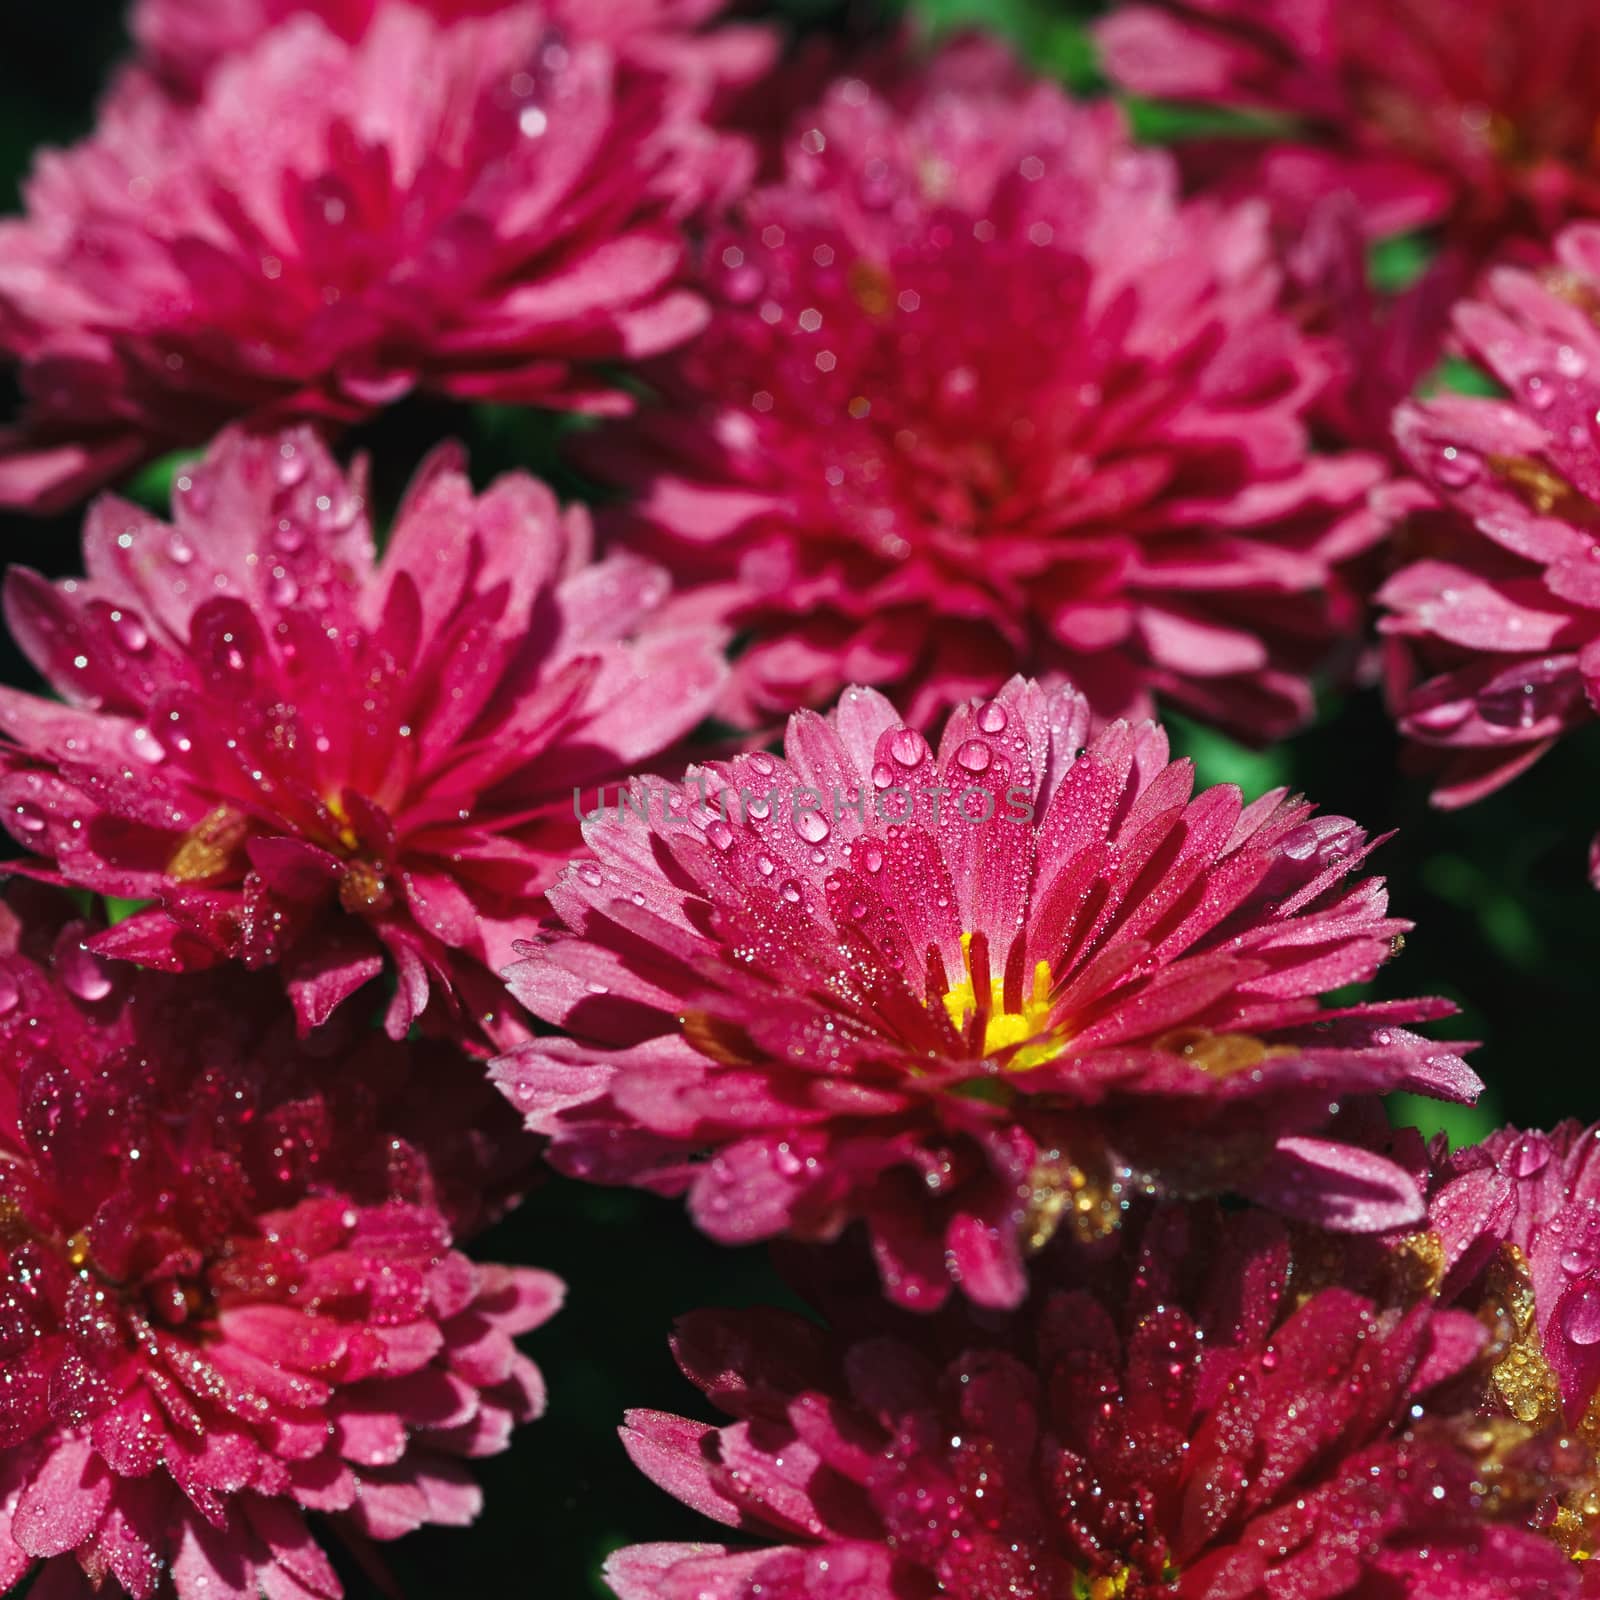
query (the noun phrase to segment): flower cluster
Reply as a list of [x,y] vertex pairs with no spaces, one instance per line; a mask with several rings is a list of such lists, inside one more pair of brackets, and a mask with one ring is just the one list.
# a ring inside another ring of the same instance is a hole
[[[680,1322],[674,1353],[721,1420],[630,1410],[625,1456],[722,1535],[637,1544],[611,1521],[603,1577],[620,1600],[1588,1600],[1600,1598],[1600,1125],[1428,1138],[1385,1113],[1428,1096],[1466,1117],[1484,1085],[1436,1027],[1456,1007],[1393,974],[1419,898],[1371,874],[1385,802],[1319,811],[1328,767],[1301,793],[1196,773],[1236,736],[1262,745],[1377,687],[1444,807],[1487,797],[1600,710],[1600,21],[1577,1],[1129,0],[1017,26],[1059,66],[1093,44],[1121,96],[1069,92],[989,39],[861,32],[712,0],[132,0],[129,48],[86,139],[39,155],[0,237],[0,506],[47,518],[87,500],[80,545],[38,525],[0,587],[13,676],[0,692],[0,1587],[46,1600],[338,1600],[351,1573],[398,1593],[377,1545],[481,1510],[472,1466],[542,1414],[564,1284],[542,1267],[475,1261],[473,1235],[573,1271],[575,1300],[644,1302],[626,1251],[528,1239],[540,1187],[587,1227],[583,1183],[642,1189],[717,1245],[766,1245],[812,1311],[701,1310]],[[1157,98],[1217,137],[1153,142]],[[1380,764],[1338,727],[1336,761]]]

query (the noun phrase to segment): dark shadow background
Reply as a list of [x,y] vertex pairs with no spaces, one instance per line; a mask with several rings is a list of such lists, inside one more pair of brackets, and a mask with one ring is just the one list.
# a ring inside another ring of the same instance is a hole
[[[1394,907],[1418,926],[1376,987],[1384,994],[1446,993],[1463,1011],[1443,1032],[1484,1041],[1473,1061],[1490,1086],[1481,1112],[1440,1115],[1435,1107],[1400,1107],[1459,1139],[1475,1137],[1503,1119],[1530,1125],[1600,1115],[1596,991],[1600,983],[1600,898],[1585,882],[1588,834],[1600,824],[1600,722],[1570,741],[1508,789],[1463,814],[1431,811],[1422,785],[1399,772],[1397,742],[1374,691],[1334,699],[1315,728],[1272,752],[1255,753],[1179,723],[1174,741],[1198,760],[1204,780],[1239,780],[1250,794],[1283,781],[1375,831],[1400,830],[1374,863],[1390,877]],[[548,1266],[569,1282],[569,1308],[525,1343],[550,1380],[552,1410],[508,1454],[481,1464],[487,1511],[472,1531],[424,1531],[383,1552],[403,1593],[415,1597],[508,1592],[566,1600],[604,1593],[594,1575],[606,1551],[628,1541],[706,1536],[708,1528],[629,1468],[613,1432],[625,1406],[644,1405],[704,1413],[698,1396],[673,1370],[665,1341],[673,1317],[698,1305],[767,1299],[780,1292],[760,1252],[719,1250],[697,1235],[675,1204],[551,1180],[516,1214],[474,1244],[479,1257]],[[123,47],[119,6],[105,0],[0,3],[0,205],[15,207],[17,182],[39,144],[69,140],[89,128],[97,90]],[[442,431],[465,433],[481,477],[510,464],[550,469],[549,430],[458,410],[416,405],[387,416],[361,434],[392,493]],[[937,22],[981,16],[1026,42],[1043,38],[1057,60],[1080,60],[1065,12],[1041,0],[925,0],[921,11]],[[75,514],[51,520],[0,519],[0,558],[62,576],[77,568]],[[784,14],[810,31],[859,32],[877,20],[869,7],[791,0]],[[7,639],[0,642],[3,681],[36,682]],[[372,1578],[344,1562],[351,1596],[380,1594]],[[0,418],[14,402],[0,375]]]

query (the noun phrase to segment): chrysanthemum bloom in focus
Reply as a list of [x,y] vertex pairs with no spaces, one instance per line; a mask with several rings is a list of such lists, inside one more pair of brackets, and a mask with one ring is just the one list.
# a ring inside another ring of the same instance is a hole
[[829,699],[847,682],[899,685],[913,721],[973,693],[993,693],[1014,670],[1070,675],[1103,716],[1149,715],[1152,694],[1262,738],[1295,726],[1311,708],[1303,672],[1326,654],[1329,623],[1354,617],[1334,568],[1377,536],[1364,500],[1379,471],[1370,456],[1310,454],[1304,417],[1329,375],[1315,348],[1278,309],[1280,284],[1262,207],[1183,203],[1170,157],[1133,148],[1113,105],[1080,106],[1020,73],[999,50],[975,44],[944,52],[923,70],[891,72],[882,91],[847,78],[794,128],[783,181],[757,191],[705,248],[704,289],[715,305],[708,333],[654,371],[667,402],[585,443],[587,464],[641,491],[623,529],[678,570],[708,582],[752,643],[739,660],[734,714],[755,721]]
[[420,1016],[431,1030],[504,1041],[518,1035],[497,978],[531,904],[579,842],[572,790],[626,773],[694,726],[717,696],[724,674],[717,634],[669,620],[664,575],[627,555],[591,563],[589,521],[528,476],[505,477],[477,498],[452,453],[440,453],[417,477],[379,559],[358,470],[348,479],[307,429],[263,439],[230,434],[177,482],[172,526],[110,498],[91,509],[84,539],[88,578],[55,584],[14,569],[4,593],[11,632],[66,703],[0,690],[0,817],[41,876],[150,905],[94,940],[96,950],[171,969],[235,958],[252,967],[279,964],[303,1026],[311,1027],[387,966],[396,980],[386,1025],[397,1038]]
[[[1382,626],[1393,641],[1391,687],[1402,728],[1443,769],[1434,797],[1444,807],[1475,801],[1524,770],[1566,732],[1593,719],[1600,694],[1600,334],[1592,317],[1600,307],[1600,227],[1582,223],[1565,231],[1556,244],[1556,265],[1538,274],[1506,268],[1490,273],[1483,298],[1462,305],[1454,318],[1460,339],[1509,391],[1504,401],[1446,396],[1399,409],[1396,439],[1422,483],[1395,496],[1409,516],[1396,547],[1413,558],[1379,592],[1390,614]],[[1600,873],[1600,844],[1590,863]]]
[[481,1501],[466,1462],[505,1448],[513,1426],[543,1409],[542,1379],[511,1338],[542,1323],[560,1304],[560,1282],[533,1269],[475,1265],[457,1251],[432,1185],[426,1150],[372,1135],[384,1117],[323,1061],[297,1057],[281,993],[234,970],[184,976],[134,972],[86,953],[80,928],[64,928],[54,970],[22,954],[12,926],[0,962],[0,1256],[5,1312],[0,1338],[0,1585],[35,1579],[33,1592],[213,1600],[220,1595],[339,1596],[340,1583],[305,1521],[311,1511],[364,1538],[390,1540],[424,1524],[466,1524]]
[[740,150],[698,122],[688,80],[624,63],[603,40],[563,36],[553,16],[531,3],[448,24],[399,3],[386,5],[357,43],[345,43],[312,16],[296,16],[217,69],[198,104],[172,98],[141,71],[122,77],[87,142],[41,158],[27,187],[27,216],[0,225],[0,352],[17,362],[26,399],[18,425],[0,433],[0,504],[57,507],[150,453],[206,438],[229,416],[355,420],[421,386],[456,397],[594,410],[626,407],[602,366],[655,354],[687,338],[703,321],[702,302],[681,288],[679,214],[744,170]]
[[[657,66],[734,89],[748,85],[771,62],[777,41],[771,29],[751,24],[715,25],[728,6],[726,0],[546,0],[546,13],[564,37],[604,41],[643,66]],[[263,33],[294,15],[313,14],[342,39],[354,42],[394,0],[232,0],[219,6],[214,0],[138,0],[131,18],[135,38],[167,79],[183,89],[196,90],[217,65],[254,44]],[[443,23],[514,9],[522,0],[416,0],[418,7]]]
[[1190,763],[1171,762],[1159,727],[1116,723],[1091,738],[1084,698],[1017,682],[951,716],[937,756],[876,692],[849,690],[832,716],[796,715],[783,761],[758,752],[691,774],[681,789],[633,787],[629,803],[586,825],[593,860],[571,867],[548,896],[568,931],[542,939],[511,974],[514,994],[571,1038],[533,1040],[495,1065],[495,1076],[567,1173],[687,1195],[698,1225],[727,1243],[782,1235],[823,1240],[864,1219],[890,1296],[913,1308],[938,1305],[954,1280],[977,1302],[1012,1306],[1026,1291],[1025,1257],[1064,1223],[1091,1235],[1114,1227],[1137,1189],[1247,1190],[1294,1214],[1335,1229],[1386,1229],[1421,1217],[1419,1189],[1399,1166],[1317,1134],[1346,1098],[1411,1088],[1467,1100],[1478,1084],[1463,1062],[1401,1025],[1449,1011],[1439,1000],[1321,1009],[1318,993],[1372,976],[1407,924],[1389,917],[1381,880],[1350,876],[1370,848],[1357,825],[1274,791],[1247,807],[1232,785],[1193,795]]
[[733,1422],[718,1426],[653,1412],[632,1412],[623,1438],[636,1465],[687,1505],[739,1531],[739,1542],[632,1546],[611,1557],[606,1576],[624,1600],[931,1600],[934,1595],[1026,1595],[1035,1600],[1246,1600],[1416,1595],[1451,1600],[1576,1595],[1577,1575],[1554,1546],[1526,1527],[1551,1451],[1527,1430],[1481,1430],[1458,1396],[1482,1361],[1488,1331],[1468,1314],[1414,1302],[1381,1303],[1341,1285],[1302,1284],[1281,1226],[1268,1217],[1168,1208],[1092,1287],[1064,1273],[1048,1281],[1010,1323],[828,1332],[787,1312],[707,1311],[683,1319],[674,1346],[682,1369]]

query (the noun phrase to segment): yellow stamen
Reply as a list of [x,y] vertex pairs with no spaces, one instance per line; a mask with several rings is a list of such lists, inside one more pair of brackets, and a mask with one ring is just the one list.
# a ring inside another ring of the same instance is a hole
[[167,862],[166,873],[181,883],[200,882],[215,878],[227,870],[238,847],[243,843],[249,828],[248,818],[224,804],[213,809],[182,837]]
[[[1048,962],[1041,960],[1034,967],[1032,992],[1023,997],[1021,1012],[1010,1012],[1005,1009],[1004,977],[991,977],[988,1013],[985,1024],[983,1049],[986,1056],[1023,1044],[1006,1064],[1009,1070],[1025,1070],[1055,1058],[1066,1039],[1061,1030],[1046,1031],[1051,1009],[1052,973]],[[961,940],[966,975],[943,995],[943,1003],[953,1026],[962,1034],[978,1009],[971,968],[971,933],[962,933]]]

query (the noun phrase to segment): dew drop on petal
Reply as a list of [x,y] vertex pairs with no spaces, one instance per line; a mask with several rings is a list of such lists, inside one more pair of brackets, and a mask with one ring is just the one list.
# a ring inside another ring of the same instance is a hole
[[128,748],[135,757],[151,765],[158,764],[165,759],[166,752],[148,728],[141,726],[133,729],[128,737]]
[[793,821],[796,833],[808,843],[817,844],[827,838],[830,832],[830,825],[820,812],[809,810],[802,810]]
[[134,654],[139,654],[148,647],[150,640],[149,632],[137,615],[120,610],[113,610],[110,615],[110,621],[115,635],[124,648]]
[[1008,715],[1004,706],[997,701],[990,701],[981,708],[977,718],[978,726],[984,732],[995,736],[1005,731],[1008,721]]
[[1518,1140],[1511,1154],[1511,1165],[1514,1175],[1519,1178],[1528,1178],[1536,1175],[1548,1165],[1551,1149],[1548,1139],[1539,1133],[1528,1133]]
[[1568,1301],[1561,1314],[1562,1333],[1574,1344],[1584,1347],[1600,1344],[1600,1288],[1585,1287]]
[[965,770],[975,773],[982,773],[991,765],[992,753],[989,746],[981,740],[971,739],[962,744],[956,752],[956,760]]
[[798,903],[801,897],[800,886],[792,879],[787,879],[780,885],[779,892],[781,897],[790,904]]
[[896,762],[905,767],[913,767],[923,760],[927,750],[926,741],[914,730],[902,727],[890,737],[890,752]]
[[718,850],[725,851],[731,847],[734,837],[733,831],[728,823],[719,818],[712,821],[705,830],[707,840]]
[[37,834],[46,828],[46,817],[38,807],[26,802],[21,802],[15,806],[13,814],[15,826],[26,834]]
[[57,959],[57,969],[64,987],[79,998],[91,1003],[104,999],[112,990],[112,982],[101,959],[80,943],[69,943],[61,951]]
[[893,784],[895,777],[894,771],[887,763],[879,762],[872,767],[871,778],[874,786],[880,790],[889,788]]
[[1439,483],[1448,488],[1464,488],[1476,481],[1482,474],[1482,460],[1477,452],[1465,446],[1445,445],[1436,450],[1432,464],[1433,474]]

